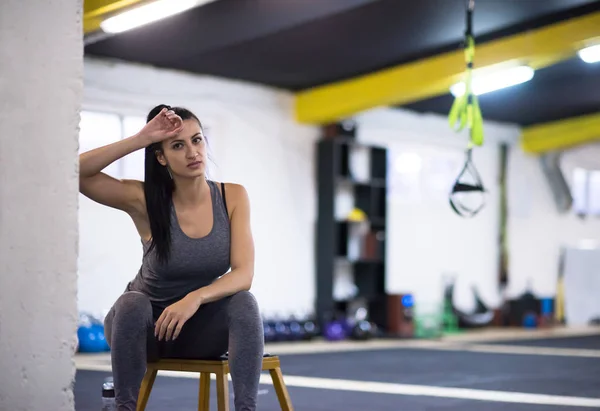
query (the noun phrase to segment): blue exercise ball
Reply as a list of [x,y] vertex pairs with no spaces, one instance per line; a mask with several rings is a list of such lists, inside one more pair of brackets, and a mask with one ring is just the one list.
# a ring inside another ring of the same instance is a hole
[[79,344],[79,352],[86,352],[91,353],[108,351],[109,347],[104,334],[104,326],[97,324],[91,324],[89,325],[82,325],[78,327],[77,335]]

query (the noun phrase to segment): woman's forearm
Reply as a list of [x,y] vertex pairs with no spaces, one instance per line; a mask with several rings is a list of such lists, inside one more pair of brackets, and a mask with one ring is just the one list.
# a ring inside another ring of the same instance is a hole
[[139,133],[111,144],[94,149],[81,154],[79,158],[80,160],[80,178],[92,177],[114,162],[123,157],[133,152],[146,147],[149,143],[148,139]]
[[247,291],[251,288],[253,275],[247,270],[241,269],[237,269],[229,272],[219,278],[209,285],[201,288],[190,293],[196,298],[198,298],[201,304],[209,303],[236,293],[240,291]]

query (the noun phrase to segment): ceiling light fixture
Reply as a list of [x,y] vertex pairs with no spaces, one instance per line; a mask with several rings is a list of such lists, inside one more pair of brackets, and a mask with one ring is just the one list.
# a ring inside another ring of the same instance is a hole
[[579,50],[578,54],[579,56],[584,62],[589,63],[595,63],[600,62],[600,44],[598,45],[592,46]]
[[[473,90],[476,95],[480,95],[519,84],[526,82],[532,79],[534,75],[534,71],[531,67],[525,66],[520,66],[480,76],[474,75],[472,84]],[[450,88],[451,93],[456,97],[461,96],[465,93],[465,86],[464,82],[459,82]]]
[[119,33],[151,23],[174,15],[214,0],[157,0],[126,11],[105,20],[100,24],[101,29],[107,33]]

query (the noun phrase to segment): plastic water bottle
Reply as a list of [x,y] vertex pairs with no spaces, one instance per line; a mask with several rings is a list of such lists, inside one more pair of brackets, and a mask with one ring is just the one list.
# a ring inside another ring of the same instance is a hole
[[102,411],[116,411],[117,409],[115,399],[115,394],[114,385],[112,377],[109,377],[104,380],[102,391]]

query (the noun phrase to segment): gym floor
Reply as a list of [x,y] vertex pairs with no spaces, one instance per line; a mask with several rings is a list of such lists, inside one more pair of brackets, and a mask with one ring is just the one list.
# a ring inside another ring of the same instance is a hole
[[[384,340],[365,342],[337,342],[281,343],[267,345],[266,351],[280,356],[284,376],[295,410],[329,411],[334,410],[357,411],[416,411],[442,409],[446,411],[483,410],[539,411],[600,410],[600,328],[564,329],[549,330],[493,330],[465,333],[438,340]],[[197,410],[198,374],[159,372],[146,411],[171,410],[169,411]],[[74,390],[77,411],[95,411],[101,408],[101,388],[104,378],[110,375],[110,358],[108,354],[76,355],[77,374]],[[261,380],[258,409],[266,411],[280,410],[269,376],[265,374]],[[211,389],[211,409],[217,409],[214,380]]]

